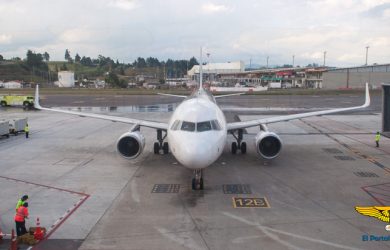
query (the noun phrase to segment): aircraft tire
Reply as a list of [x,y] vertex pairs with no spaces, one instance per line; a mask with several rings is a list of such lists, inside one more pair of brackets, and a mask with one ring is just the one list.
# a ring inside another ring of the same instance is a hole
[[241,145],[241,152],[242,154],[246,154],[247,150],[247,146],[246,142],[242,142]]
[[168,142],[164,142],[163,145],[162,150],[163,148],[163,153],[166,154],[170,153],[169,152],[169,147]]
[[235,142],[233,142],[231,148],[231,150],[232,154],[236,154],[237,150],[237,143]]
[[196,190],[196,181],[194,177],[192,180],[192,190]]
[[158,142],[155,142],[154,145],[154,154],[159,154],[160,147]]

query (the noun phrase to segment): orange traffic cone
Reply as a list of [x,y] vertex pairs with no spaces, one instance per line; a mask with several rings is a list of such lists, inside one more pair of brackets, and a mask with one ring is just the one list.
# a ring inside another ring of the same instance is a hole
[[17,242],[17,238],[16,238],[14,229],[12,229],[11,237],[11,241],[10,250],[16,250],[18,249]]
[[34,233],[34,239],[38,240],[42,240],[44,237],[43,231],[42,230],[40,226],[40,224],[39,217],[37,217],[36,225],[36,229]]

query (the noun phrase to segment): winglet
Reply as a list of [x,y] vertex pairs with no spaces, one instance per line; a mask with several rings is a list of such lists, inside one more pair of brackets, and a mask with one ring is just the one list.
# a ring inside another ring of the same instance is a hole
[[369,106],[370,104],[370,99],[369,88],[368,83],[366,83],[365,98],[365,102],[363,106],[361,107],[365,107],[364,108]]
[[35,91],[34,106],[36,109],[40,109],[42,108],[39,103],[39,84],[37,84],[36,87]]

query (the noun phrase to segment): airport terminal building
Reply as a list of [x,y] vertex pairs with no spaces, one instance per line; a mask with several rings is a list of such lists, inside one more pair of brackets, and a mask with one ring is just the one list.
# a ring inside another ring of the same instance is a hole
[[390,83],[390,64],[379,64],[377,65],[372,65],[355,67],[334,69],[324,72],[322,76],[323,80],[323,88],[331,89],[346,88],[360,88],[364,87],[365,83],[369,83],[373,87],[380,87],[382,83]]
[[[366,82],[370,84],[371,87],[376,88],[380,87],[382,83],[390,83],[390,64],[378,64],[363,66],[344,68],[318,67],[273,68],[245,71],[243,62],[208,64],[203,67],[205,81],[221,87],[233,87],[239,85],[243,85],[252,87],[259,86],[270,86],[276,83],[283,88],[318,88],[333,89],[356,88],[363,88]],[[187,74],[193,80],[198,80],[199,74],[199,66],[195,65]]]

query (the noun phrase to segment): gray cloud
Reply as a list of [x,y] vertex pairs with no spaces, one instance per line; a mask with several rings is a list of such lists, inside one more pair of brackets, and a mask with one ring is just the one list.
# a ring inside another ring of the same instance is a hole
[[[348,65],[358,65],[364,63],[365,46],[370,45],[369,62],[385,63],[390,61],[390,27],[382,20],[390,14],[388,1],[376,0],[357,0],[345,1],[329,0],[307,1],[302,0],[290,1],[282,1],[248,0],[240,2],[229,0],[189,0],[185,1],[175,0],[158,1],[154,0],[143,1],[133,0],[69,0],[65,1],[37,0],[24,0],[12,1],[0,0],[0,53],[7,58],[15,56],[24,57],[27,49],[32,49],[40,52],[48,51],[53,60],[63,60],[65,49],[69,49],[73,56],[77,53],[94,57],[101,54],[129,63],[139,56],[153,56],[163,59],[171,58],[180,59],[198,55],[199,47],[203,46],[211,55],[209,59],[216,62],[239,60],[250,62],[264,64],[268,55],[272,64],[291,63],[293,53],[297,64],[302,65],[313,62],[322,63],[322,51],[327,51],[327,63],[338,66]],[[382,18],[371,18],[379,15]],[[363,12],[366,18],[362,19]]]
[[[379,18],[384,17],[385,17],[386,11],[390,11],[390,3],[384,3],[379,5],[378,5],[367,10],[361,13],[363,17]],[[390,16],[386,16],[389,17],[390,17]]]

